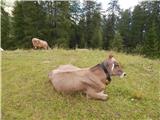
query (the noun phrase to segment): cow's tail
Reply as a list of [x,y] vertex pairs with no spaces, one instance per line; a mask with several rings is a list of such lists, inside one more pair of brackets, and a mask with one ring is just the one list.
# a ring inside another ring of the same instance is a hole
[[50,49],[51,49],[48,44],[47,42],[46,45],[47,46],[45,46],[47,50]]
[[53,85],[52,81],[53,77],[53,73],[51,72],[49,72],[48,77],[49,78],[48,82]]
[[47,49],[51,50],[49,49],[51,49],[48,44]]
[[48,76],[49,80],[51,80],[53,76],[53,73],[51,72],[49,72]]

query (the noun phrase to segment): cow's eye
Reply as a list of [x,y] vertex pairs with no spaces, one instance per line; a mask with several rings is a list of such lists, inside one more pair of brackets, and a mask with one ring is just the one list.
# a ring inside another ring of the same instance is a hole
[[116,63],[115,67],[119,67],[118,63],[117,65]]

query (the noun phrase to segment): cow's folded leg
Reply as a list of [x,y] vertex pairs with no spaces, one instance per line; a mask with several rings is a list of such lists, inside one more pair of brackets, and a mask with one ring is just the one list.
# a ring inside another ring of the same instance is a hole
[[102,96],[108,97],[108,95],[103,93],[105,92],[104,91],[100,91],[102,92],[96,93]]
[[105,100],[107,99],[108,95],[103,93],[105,91],[98,92],[98,93],[93,90],[95,89],[88,89],[86,92],[87,99],[88,98],[92,98],[96,99]]
[[104,94],[104,90],[103,90],[100,92],[98,93]]
[[87,99],[91,99],[91,98],[87,93],[86,95]]

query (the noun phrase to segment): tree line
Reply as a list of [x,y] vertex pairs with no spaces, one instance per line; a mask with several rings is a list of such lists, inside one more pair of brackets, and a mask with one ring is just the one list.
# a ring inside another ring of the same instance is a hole
[[4,10],[5,5],[4,1],[1,6],[1,45],[3,49],[13,49],[22,48],[28,49],[32,47],[31,39],[34,37],[42,39],[48,42],[51,48],[57,47],[73,49],[77,48],[100,49],[120,51],[130,53],[134,53],[143,54],[147,56],[154,57],[160,57],[160,1],[144,1],[135,6],[133,10],[129,9],[124,10],[119,7],[118,0],[110,0],[107,7],[105,11],[102,11],[101,4],[94,1],[85,1],[83,4],[78,1],[38,1],[16,1],[11,16]]

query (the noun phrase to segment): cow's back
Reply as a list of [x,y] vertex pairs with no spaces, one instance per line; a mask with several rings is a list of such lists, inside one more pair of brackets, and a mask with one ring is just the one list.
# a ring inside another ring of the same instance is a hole
[[[77,74],[77,72],[72,72],[74,71],[70,72],[66,72],[54,73],[52,74],[52,78],[51,80],[53,85],[57,91],[62,92],[69,93],[67,92],[81,91],[85,89],[85,87],[82,81],[85,79],[85,74],[84,76],[83,72],[80,74]],[[78,72],[79,73],[81,71]]]

